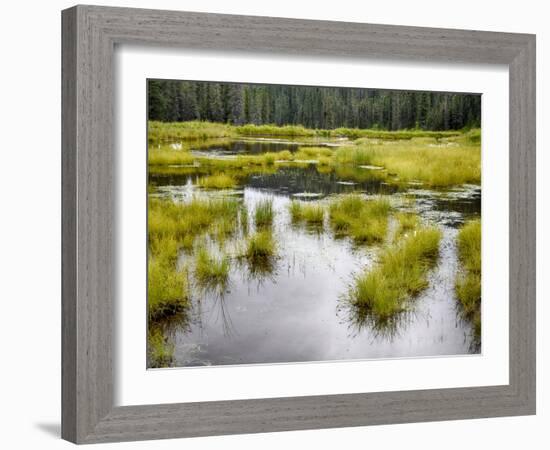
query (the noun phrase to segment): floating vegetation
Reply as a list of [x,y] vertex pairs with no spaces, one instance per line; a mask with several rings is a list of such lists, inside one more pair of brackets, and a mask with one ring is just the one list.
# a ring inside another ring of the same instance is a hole
[[457,277],[455,287],[458,298],[462,306],[465,316],[473,322],[475,336],[477,340],[481,339],[481,220],[474,220],[467,223],[460,229],[457,240],[459,257],[463,270]]

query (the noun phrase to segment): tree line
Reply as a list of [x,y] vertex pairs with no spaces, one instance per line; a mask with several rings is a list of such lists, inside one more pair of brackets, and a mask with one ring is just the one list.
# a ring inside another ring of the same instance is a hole
[[148,120],[171,122],[202,120],[240,125],[248,123],[258,124],[295,125],[300,124],[307,128],[335,129],[339,127],[362,128],[375,128],[392,130],[417,128],[427,130],[448,130],[481,126],[481,95],[467,94],[382,90],[355,88],[291,86],[285,85],[266,85],[160,80],[148,80]]

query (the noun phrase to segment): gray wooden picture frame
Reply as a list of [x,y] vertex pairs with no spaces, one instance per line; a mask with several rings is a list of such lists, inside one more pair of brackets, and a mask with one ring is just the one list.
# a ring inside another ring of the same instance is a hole
[[[78,443],[87,443],[264,432],[535,414],[535,39],[534,35],[227,15],[89,6],[77,6],[62,11],[62,438]],[[115,273],[114,254],[114,170],[113,55],[116,43],[188,48],[336,58],[383,58],[421,61],[502,64],[509,66],[510,110],[510,171],[509,384],[498,386],[370,393],[115,407],[113,401],[113,326]]]

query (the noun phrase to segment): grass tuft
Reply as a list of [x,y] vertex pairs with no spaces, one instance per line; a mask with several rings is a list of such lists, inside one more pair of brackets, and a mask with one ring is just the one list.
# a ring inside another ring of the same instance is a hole
[[255,223],[257,228],[268,227],[272,225],[274,216],[273,205],[273,199],[265,199],[259,201],[256,206],[254,215],[255,219]]
[[237,185],[237,181],[233,176],[227,175],[223,173],[218,173],[220,174],[211,175],[204,177],[199,178],[197,184],[207,189],[224,189],[233,188]]
[[312,225],[323,226],[325,210],[319,203],[307,203],[295,200],[293,200],[289,205],[289,210],[291,217],[291,221],[296,224],[302,222]]
[[463,272],[458,275],[455,284],[455,288],[457,296],[463,308],[464,313],[467,318],[471,320],[474,326],[474,335],[478,341],[481,337],[481,220],[473,220],[464,225],[460,230],[457,238],[459,258],[463,268]]
[[385,249],[382,253],[378,263],[373,269],[358,275],[355,279],[349,294],[352,305],[369,314],[376,320],[384,322],[390,320],[397,314],[405,310],[409,299],[418,294],[428,286],[427,274],[429,270],[436,262],[439,252],[439,244],[441,237],[441,231],[436,228],[422,228],[399,243]]
[[196,250],[195,259],[195,278],[201,287],[210,289],[215,288],[224,289],[227,285],[229,279],[230,263],[229,258],[223,254],[221,257],[216,257],[212,255],[204,244],[200,244]]
[[371,199],[366,199],[358,194],[348,194],[337,199],[330,205],[329,212],[329,217],[331,226],[336,236],[349,236],[358,244],[366,244],[381,243],[387,236],[388,218],[391,208],[389,201],[383,197]]

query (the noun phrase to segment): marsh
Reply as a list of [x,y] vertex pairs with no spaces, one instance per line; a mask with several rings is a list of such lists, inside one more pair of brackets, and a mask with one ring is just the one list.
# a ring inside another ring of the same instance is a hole
[[[149,335],[148,366],[167,367],[322,361],[352,359],[431,356],[477,353],[481,347],[474,322],[465,312],[457,295],[457,278],[463,271],[457,243],[461,227],[481,217],[480,152],[475,130],[441,137],[420,136],[407,139],[360,138],[359,142],[343,137],[226,136],[193,140],[175,138],[149,143]],[[431,232],[430,243],[420,242],[426,232]],[[394,275],[406,272],[402,280]],[[167,291],[158,293],[161,284]]]

